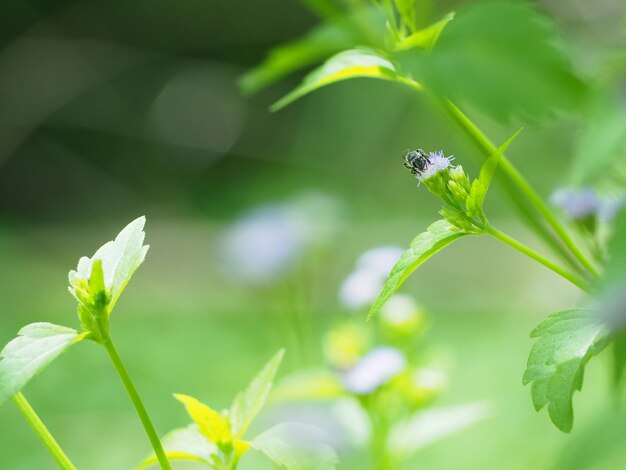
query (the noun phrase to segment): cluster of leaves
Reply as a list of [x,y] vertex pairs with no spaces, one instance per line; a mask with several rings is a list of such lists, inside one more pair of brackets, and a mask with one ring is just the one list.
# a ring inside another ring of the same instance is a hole
[[83,331],[44,322],[30,324],[20,330],[17,337],[7,344],[0,354],[0,404],[17,393],[36,375],[68,348],[84,339],[88,339],[101,343],[109,339],[109,318],[119,297],[135,271],[143,262],[149,246],[143,245],[145,217],[140,217],[132,222],[121,231],[116,239],[105,244],[90,258],[84,257],[79,260],[78,268],[69,272],[70,291],[78,302],[78,314]]
[[[225,470],[234,469],[244,453],[251,449],[261,452],[278,465],[290,470],[333,470],[337,463],[337,457],[333,449],[322,441],[316,428],[297,423],[281,423],[248,440],[244,439],[244,435],[254,419],[261,410],[272,387],[273,380],[285,353],[281,349],[254,378],[245,390],[238,394],[230,408],[221,413],[213,409],[190,396],[179,394],[174,395],[184,405],[194,424],[169,432],[162,440],[169,460],[188,460],[201,462],[216,470]],[[149,457],[140,468],[156,463],[156,457]]]
[[[105,244],[90,258],[80,258],[77,269],[69,272],[69,290],[78,302],[78,315],[83,331],[48,323],[33,323],[22,328],[17,337],[8,343],[0,354],[0,404],[20,392],[29,381],[69,347],[84,339],[88,339],[112,349],[109,320],[118,299],[134,273],[144,260],[149,246],[143,245],[145,217],[140,217],[125,227],[114,240]],[[245,391],[239,394],[228,412],[219,413],[188,395],[175,395],[184,405],[195,423],[187,428],[172,431],[163,440],[169,460],[198,460],[217,470],[234,470],[242,455],[250,449],[262,452],[278,465],[291,470],[333,470],[338,460],[332,448],[320,442],[312,443],[305,438],[318,434],[318,430],[297,424],[280,424],[249,440],[244,440],[244,434],[264,404],[284,353],[281,349],[252,381]],[[145,460],[142,467],[158,461],[163,467],[163,461],[155,456]]]

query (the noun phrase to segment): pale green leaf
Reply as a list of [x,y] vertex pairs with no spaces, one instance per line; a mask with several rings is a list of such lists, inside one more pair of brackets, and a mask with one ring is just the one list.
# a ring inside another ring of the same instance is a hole
[[534,329],[530,336],[537,339],[531,350],[523,380],[524,384],[531,383],[532,400],[537,411],[547,405],[550,418],[557,427],[564,432],[570,432],[573,422],[573,411],[572,400],[574,392],[582,388],[584,368],[591,357],[597,354],[609,343],[608,327],[588,310],[575,309],[558,312],[551,315]]
[[259,412],[263,406],[272,387],[273,380],[282,361],[284,354],[284,349],[277,352],[257,375],[253,379],[246,389],[237,395],[230,409],[230,419],[233,436],[236,438],[241,437],[247,429],[254,418]]
[[404,38],[394,45],[394,49],[399,50],[403,50],[415,48],[419,48],[428,51],[432,50],[444,29],[454,18],[455,14],[452,12],[446,15],[443,19]]
[[124,228],[113,241],[108,242],[98,249],[91,258],[84,257],[80,259],[76,270],[69,272],[70,292],[78,299],[76,292],[76,285],[81,280],[89,280],[92,273],[92,268],[95,260],[101,260],[104,277],[104,282],[110,299],[109,312],[113,309],[117,300],[135,271],[143,262],[150,246],[143,244],[145,234],[143,230],[146,219],[142,216],[133,221]]
[[342,383],[337,374],[326,370],[321,369],[319,370],[310,370],[298,372],[286,377],[276,384],[273,389],[270,397],[273,402],[311,400],[325,400],[339,398],[344,392],[344,388]]
[[0,404],[17,393],[37,374],[73,344],[83,339],[86,334],[80,334],[73,329],[48,323],[34,323],[24,327],[18,332],[18,336],[9,342],[0,353]]
[[462,231],[444,220],[439,220],[429,226],[427,230],[419,235],[412,241],[409,249],[405,251],[399,260],[392,269],[388,279],[378,297],[370,310],[369,316],[372,317],[400,287],[410,274],[433,255],[459,238],[465,236],[472,234]]
[[284,423],[273,427],[258,436],[250,442],[251,447],[263,453],[275,463],[289,470],[334,470],[339,461],[334,450],[324,442],[325,435],[318,429],[307,425],[292,423]]
[[417,412],[394,425],[391,430],[387,442],[387,449],[389,454],[402,461],[417,451],[463,430],[483,419],[489,414],[489,407],[484,403],[473,403],[442,408],[435,408]]
[[176,399],[183,403],[192,420],[197,424],[199,432],[211,442],[217,445],[227,445],[232,443],[232,436],[230,427],[226,418],[216,411],[193,397],[181,394],[174,394]]
[[496,170],[504,153],[510,144],[521,131],[521,129],[515,133],[500,146],[495,153],[488,158],[483,164],[478,178],[474,180],[471,186],[469,196],[466,203],[469,216],[483,216],[482,206]]
[[403,80],[396,72],[394,65],[386,58],[373,50],[365,47],[361,47],[342,52],[332,57],[321,66],[308,74],[300,85],[273,105],[270,110],[275,111],[284,107],[305,95],[327,85],[352,78],[365,77],[387,80]]
[[410,30],[416,30],[415,15],[415,0],[394,0],[395,6],[402,20]]
[[[201,462],[212,466],[213,459],[217,454],[217,448],[204,437],[198,429],[197,425],[193,424],[183,428],[176,429],[171,431],[161,438],[161,442],[169,460],[188,460]],[[135,470],[139,470],[158,463],[156,456],[151,455],[142,462]]]

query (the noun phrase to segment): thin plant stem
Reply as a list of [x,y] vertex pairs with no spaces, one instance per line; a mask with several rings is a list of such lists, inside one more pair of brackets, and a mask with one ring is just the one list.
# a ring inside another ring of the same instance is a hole
[[593,292],[588,282],[574,274],[569,272],[560,266],[548,259],[543,255],[490,225],[486,225],[484,228],[485,232],[497,239],[538,262],[586,292],[590,294]]
[[[568,232],[541,197],[511,162],[503,155],[499,165],[521,192],[542,216],[575,258],[595,277],[599,277],[599,272],[593,264],[586,256]],[[444,100],[443,104],[445,108],[467,132],[483,149],[489,156],[498,150],[495,145],[456,105],[449,100]]]
[[146,433],[154,450],[156,456],[163,470],[171,470],[171,466],[167,458],[157,433],[152,423],[145,407],[134,385],[122,360],[112,342],[108,336],[103,343],[128,394],[144,427]]
[[76,470],[76,468],[69,459],[35,411],[21,392],[19,392],[11,398],[25,419],[62,470]]

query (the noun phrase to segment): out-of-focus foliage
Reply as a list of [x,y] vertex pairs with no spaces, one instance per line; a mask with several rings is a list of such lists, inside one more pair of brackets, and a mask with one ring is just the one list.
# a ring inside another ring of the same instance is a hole
[[490,2],[479,4],[459,12],[455,19],[445,28],[431,54],[422,58],[407,52],[400,60],[415,77],[439,93],[461,104],[469,104],[500,120],[515,115],[525,118],[538,118],[553,114],[557,109],[576,110],[583,104],[588,92],[587,86],[572,69],[571,61],[568,57],[551,21],[531,6],[509,2]]

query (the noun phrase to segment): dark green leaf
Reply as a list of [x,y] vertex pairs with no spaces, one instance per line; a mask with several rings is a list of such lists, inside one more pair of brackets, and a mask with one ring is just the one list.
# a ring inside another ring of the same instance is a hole
[[411,243],[410,248],[404,252],[400,259],[392,269],[390,275],[377,299],[370,310],[369,316],[372,317],[398,289],[413,271],[414,271],[422,264],[433,255],[459,238],[472,234],[460,230],[445,220],[439,220],[428,227],[426,231],[417,236]]
[[575,309],[554,313],[536,327],[530,336],[538,339],[531,350],[523,380],[524,385],[531,383],[532,400],[537,411],[547,405],[550,418],[557,427],[564,432],[570,432],[573,422],[573,413],[572,398],[575,391],[582,388],[585,365],[593,355],[598,354],[608,343],[609,335],[607,326],[588,310]]
[[426,56],[407,51],[397,59],[409,70],[416,80],[425,84],[442,96],[461,104],[470,104],[494,117],[502,120],[514,115],[524,118],[538,118],[552,115],[558,109],[578,110],[586,97],[587,86],[572,70],[570,61],[558,43],[558,37],[553,22],[530,5],[513,2],[501,2],[493,1],[475,5],[457,13],[456,19],[445,28],[431,54]]

